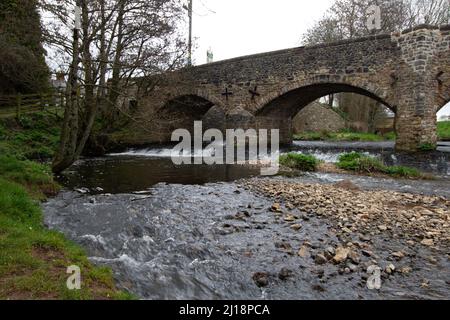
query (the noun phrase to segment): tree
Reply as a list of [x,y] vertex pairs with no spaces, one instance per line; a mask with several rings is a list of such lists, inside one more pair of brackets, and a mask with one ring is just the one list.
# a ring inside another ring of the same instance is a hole
[[[54,17],[53,22],[46,24],[45,33],[46,44],[58,55],[59,68],[68,68],[68,61],[73,60],[67,92],[67,102],[60,146],[53,163],[53,172],[58,173],[65,169],[78,159],[82,153],[91,134],[95,121],[100,115],[107,129],[117,119],[118,115],[127,117],[124,97],[133,90],[140,92],[151,90],[153,87],[137,80],[171,70],[183,64],[186,51],[179,32],[183,12],[182,3],[176,0],[78,0],[81,11],[80,47],[74,47],[67,37],[74,22],[67,17],[73,16],[74,1],[67,1],[62,4],[51,0],[41,0],[41,9]],[[78,79],[78,87],[75,91],[71,84],[74,77]],[[81,93],[77,99],[69,99],[70,93],[77,92]],[[78,63],[80,63],[79,72],[74,72]],[[75,52],[79,50],[79,55]]]
[[37,10],[37,2],[34,0],[2,0],[0,3],[0,93],[4,94],[25,93],[34,93],[46,91],[49,87],[49,71],[45,61],[45,52],[42,45],[42,37],[40,20],[40,16]]

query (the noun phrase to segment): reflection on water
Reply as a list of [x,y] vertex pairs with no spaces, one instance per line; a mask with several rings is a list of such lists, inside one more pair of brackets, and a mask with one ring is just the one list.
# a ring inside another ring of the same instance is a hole
[[71,189],[86,187],[92,189],[100,187],[107,193],[123,193],[144,190],[156,184],[163,182],[170,184],[200,184],[223,181],[224,182],[234,181],[241,178],[256,176],[260,173],[260,168],[237,165],[182,165],[178,166],[173,164],[170,158],[116,156],[110,157],[81,161],[75,165],[61,176],[59,178],[60,183]]

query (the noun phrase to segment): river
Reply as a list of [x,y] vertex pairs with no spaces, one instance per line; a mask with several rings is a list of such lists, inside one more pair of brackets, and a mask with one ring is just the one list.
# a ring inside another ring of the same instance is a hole
[[[402,250],[407,253],[398,266],[412,268],[412,273],[384,278],[381,290],[368,290],[365,283],[366,264],[373,263],[373,258],[365,258],[350,272],[332,264],[320,265],[312,258],[300,258],[295,252],[307,243],[312,256],[327,246],[338,246],[340,239],[331,220],[296,209],[302,220],[302,232],[297,232],[275,218],[271,210],[274,200],[245,188],[241,179],[258,179],[259,169],[243,166],[174,166],[167,148],[151,148],[142,150],[131,150],[101,158],[81,160],[59,179],[65,187],[60,194],[43,205],[46,225],[65,234],[86,249],[91,260],[95,263],[112,267],[118,285],[144,299],[391,299],[395,298],[422,299],[449,298],[450,264],[448,258],[448,247],[438,249],[408,245],[402,240],[379,235],[371,238],[371,244],[378,253],[377,263],[381,265],[391,262],[391,252]],[[316,184],[332,184],[344,180],[350,180],[364,190],[384,189],[450,198],[449,161],[448,153],[440,152],[410,161],[402,155],[396,154],[390,146],[341,145],[337,149],[314,143],[296,143],[291,150],[315,154],[331,162],[343,151],[359,150],[389,158],[396,163],[405,163],[423,168],[441,177],[437,180],[424,181],[398,180],[335,174],[313,173],[294,178],[278,177],[264,179]],[[270,284],[260,287],[254,283],[254,275],[258,273],[267,275]]]

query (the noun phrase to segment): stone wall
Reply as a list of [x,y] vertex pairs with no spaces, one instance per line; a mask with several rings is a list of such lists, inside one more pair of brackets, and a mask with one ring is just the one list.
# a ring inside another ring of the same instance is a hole
[[310,132],[319,132],[323,131],[332,132],[337,132],[341,130],[346,128],[346,121],[336,112],[332,110],[327,106],[317,102],[313,102],[313,103],[307,106],[298,113],[294,118],[292,123],[293,129],[293,133]]

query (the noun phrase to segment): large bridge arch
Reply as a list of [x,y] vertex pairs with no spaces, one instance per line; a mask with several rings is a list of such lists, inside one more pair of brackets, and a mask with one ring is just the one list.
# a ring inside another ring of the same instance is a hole
[[385,99],[387,95],[385,91],[379,88],[375,85],[367,86],[363,87],[341,82],[312,82],[303,83],[299,85],[291,86],[283,89],[279,94],[275,93],[263,98],[258,103],[255,114],[257,116],[267,116],[292,118],[306,106],[320,98],[330,94],[334,94],[346,92],[356,93],[373,99],[381,103],[395,113],[397,107],[388,103]]

